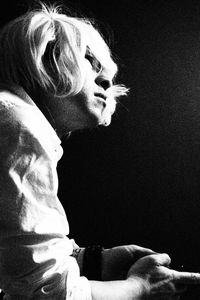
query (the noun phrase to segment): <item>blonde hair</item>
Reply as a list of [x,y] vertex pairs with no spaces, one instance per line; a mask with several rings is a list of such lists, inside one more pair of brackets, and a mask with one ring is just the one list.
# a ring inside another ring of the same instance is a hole
[[[12,85],[21,85],[28,91],[37,84],[46,91],[60,97],[72,94],[77,94],[83,86],[84,76],[83,58],[85,57],[85,53],[89,50],[105,71],[104,73],[111,77],[115,76],[117,69],[117,65],[112,59],[110,50],[100,33],[88,19],[68,16],[60,12],[58,7],[41,4],[41,9],[31,10],[4,26],[0,33],[0,83]],[[113,86],[113,90],[116,97],[126,94],[127,90],[123,85]]]

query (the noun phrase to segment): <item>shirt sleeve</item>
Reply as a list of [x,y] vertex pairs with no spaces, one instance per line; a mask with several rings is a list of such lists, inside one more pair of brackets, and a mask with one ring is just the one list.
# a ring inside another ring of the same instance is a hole
[[63,152],[54,131],[37,107],[17,101],[17,104],[4,103],[0,105],[0,287],[6,294],[5,299],[14,300],[36,299],[61,300],[91,300],[91,293],[89,281],[80,275],[78,264],[72,255],[73,249],[73,243],[67,236],[69,232],[68,222],[63,208],[57,196],[58,182],[56,167]]

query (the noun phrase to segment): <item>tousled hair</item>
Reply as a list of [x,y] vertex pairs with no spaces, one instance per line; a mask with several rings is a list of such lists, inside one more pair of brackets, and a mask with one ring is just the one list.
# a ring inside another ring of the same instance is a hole
[[[84,74],[83,59],[88,48],[104,70],[104,73],[111,77],[115,76],[117,69],[117,65],[113,60],[109,48],[101,35],[91,22],[87,19],[68,16],[60,12],[59,7],[42,4],[40,8],[35,10],[31,10],[5,25],[0,32],[0,83],[11,85],[21,85],[28,91],[36,85],[38,85],[46,91],[60,97],[72,94],[76,94],[82,89],[84,78]],[[126,94],[127,90],[123,85],[117,85],[112,88],[116,97]]]

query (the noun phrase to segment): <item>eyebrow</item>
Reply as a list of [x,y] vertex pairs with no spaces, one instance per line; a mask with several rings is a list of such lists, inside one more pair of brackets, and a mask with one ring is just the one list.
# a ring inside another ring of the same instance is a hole
[[86,48],[85,58],[87,58],[91,64],[94,69],[98,72],[101,72],[103,68],[103,67],[100,61],[98,60],[89,47],[88,45]]

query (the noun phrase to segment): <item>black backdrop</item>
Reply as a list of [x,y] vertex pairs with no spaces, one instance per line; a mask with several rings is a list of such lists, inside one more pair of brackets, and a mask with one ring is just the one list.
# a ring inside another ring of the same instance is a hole
[[[101,243],[106,247],[122,244],[133,243],[152,248],[157,251],[169,253],[173,260],[173,266],[179,269],[183,265],[183,269],[191,271],[200,271],[200,245],[199,241],[200,223],[200,92],[200,1],[140,1],[126,0],[98,2],[89,0],[63,1],[70,7],[100,21],[110,33],[112,49],[119,64],[120,73],[117,80],[131,88],[128,98],[122,98],[111,125],[105,129],[101,127],[72,134],[70,138],[62,143],[65,153],[58,166],[59,180],[59,196],[66,210],[70,225],[71,235],[80,245],[85,246],[92,243]],[[0,11],[5,20],[24,10],[24,1],[15,1],[14,5]],[[196,287],[188,290],[183,299],[200,299],[200,288]]]

